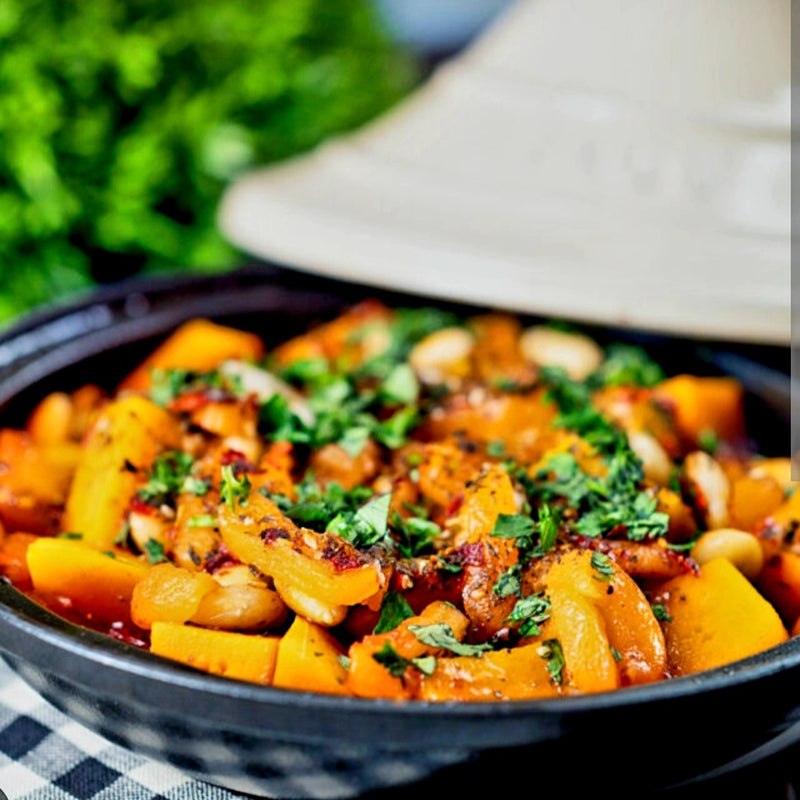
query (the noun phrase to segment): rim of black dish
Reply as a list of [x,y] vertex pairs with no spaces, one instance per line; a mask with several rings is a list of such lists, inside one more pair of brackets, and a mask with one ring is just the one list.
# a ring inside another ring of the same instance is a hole
[[[480,722],[480,728],[463,727],[452,746],[522,745],[527,741],[525,721],[546,724],[547,718],[631,707],[726,691],[750,684],[788,670],[800,669],[800,636],[741,661],[700,673],[597,694],[530,700],[465,702],[397,701],[338,696],[266,686],[215,676],[159,657],[67,621],[39,605],[12,586],[0,582],[0,651],[74,683],[113,693],[122,674],[136,680],[128,700],[215,720],[246,728],[254,725],[280,733],[285,739],[328,740],[323,714],[347,712],[348,717],[365,720],[378,716],[387,721],[416,719],[457,723]],[[212,300],[219,315],[256,312],[261,298],[251,288],[263,281],[266,288],[322,294],[332,288],[347,295],[362,296],[365,291],[381,294],[381,289],[295,273],[270,263],[213,276],[165,276],[133,279],[83,295],[72,302],[31,314],[0,334],[0,348],[61,319],[93,307],[112,306],[113,310],[92,329],[78,332],[76,339],[90,339],[106,329],[132,324],[117,340],[105,338],[86,350],[90,355],[164,331],[164,327],[189,317],[202,306],[209,315]],[[197,301],[157,309],[156,313],[123,307],[133,294],[156,297],[188,292]],[[442,733],[438,728],[413,728],[392,731],[392,746],[423,746]],[[0,406],[31,385],[29,375],[21,384],[8,387],[7,379],[26,358],[0,361]],[[297,724],[288,729],[277,719],[263,718],[265,708],[310,712],[292,719]],[[232,701],[234,705],[205,703],[201,709],[184,703],[201,692],[208,698]],[[429,302],[438,300],[390,292],[390,296]],[[374,742],[374,729],[362,731],[364,743]],[[347,734],[349,742],[359,738],[357,726]],[[252,715],[243,717],[242,711],[251,708]]]

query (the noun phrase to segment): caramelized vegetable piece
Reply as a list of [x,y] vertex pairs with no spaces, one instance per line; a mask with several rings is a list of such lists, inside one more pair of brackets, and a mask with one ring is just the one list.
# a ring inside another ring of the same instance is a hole
[[731,484],[731,490],[729,504],[729,515],[731,525],[747,531],[752,531],[766,517],[781,506],[785,498],[784,489],[774,478],[768,476],[762,477],[755,477],[745,476],[734,480]]
[[108,623],[130,620],[130,601],[135,586],[148,572],[148,566],[121,549],[101,551],[78,540],[58,538],[39,538],[27,547],[27,563],[34,590],[44,595],[69,598],[72,608],[92,619],[98,619]]
[[756,582],[760,591],[778,611],[785,623],[789,626],[793,625],[800,617],[800,554],[789,549],[774,550],[770,548],[766,550],[764,564]]
[[29,546],[39,538],[34,534],[22,532],[6,534],[0,543],[0,575],[4,576],[14,585],[24,591],[30,589],[32,585],[27,562],[27,551]]
[[568,551],[555,563],[546,576],[546,591],[552,606],[549,633],[560,641],[566,663],[568,685],[584,692],[597,692],[616,688],[621,685],[646,683],[664,678],[666,665],[666,652],[663,634],[645,596],[631,578],[607,557],[585,551]]
[[507,471],[498,465],[487,465],[475,478],[467,483],[464,502],[459,510],[452,527],[455,531],[454,546],[476,542],[490,535],[500,514],[512,515],[518,510],[513,486]]
[[245,505],[237,504],[235,509],[223,504],[220,508],[218,520],[223,539],[229,551],[243,563],[255,566],[260,572],[296,589],[307,596],[327,605],[353,605],[364,601],[380,589],[384,580],[379,564],[336,535],[297,528],[269,499],[254,491]]
[[340,660],[346,651],[324,628],[297,616],[287,632],[280,640],[273,683],[279,687],[332,694],[346,695],[351,693],[346,687],[346,671]]
[[72,442],[43,443],[35,440],[25,431],[4,428],[0,432],[0,519],[12,530],[16,529],[13,513],[14,501],[18,504],[27,499],[31,508],[39,508],[46,515],[45,507],[63,504],[80,455],[80,448]]
[[161,450],[178,447],[178,429],[176,420],[166,411],[143,397],[131,396],[111,403],[101,412],[87,436],[67,500],[62,529],[81,533],[85,543],[101,548],[108,548],[119,534],[124,514],[141,480]]
[[219,588],[214,578],[205,573],[186,570],[165,562],[154,566],[147,571],[132,593],[131,614],[134,622],[141,628],[148,629],[157,621],[182,623],[191,620],[197,613],[203,599]]
[[658,594],[673,621],[664,624],[670,667],[675,675],[685,675],[723,665],[756,653],[785,641],[789,637],[777,612],[728,559],[720,558],[704,564],[699,575],[683,575],[667,583]]
[[434,601],[425,608],[420,615],[403,620],[395,629],[385,633],[368,635],[361,641],[351,645],[349,651],[350,665],[347,676],[347,686],[354,694],[364,697],[409,698],[416,696],[422,673],[412,665],[407,666],[400,675],[392,674],[385,664],[374,657],[383,652],[408,660],[436,654],[439,648],[423,643],[408,627],[413,625],[426,626],[441,624],[448,626],[456,640],[462,641],[468,628],[468,619],[450,604],[440,601]]
[[152,383],[152,373],[154,369],[164,369],[179,368],[199,372],[205,372],[213,369],[227,359],[259,359],[264,353],[263,341],[256,335],[214,323],[204,319],[195,319],[186,323],[179,328],[150,355],[147,359],[121,382],[119,390],[146,391]]
[[549,673],[546,660],[542,655],[540,641],[510,649],[485,652],[481,657],[459,656],[438,659],[433,674],[422,679],[419,691],[419,698],[431,701],[487,701],[523,699],[558,696],[562,690]]
[[273,677],[278,648],[278,638],[251,635],[206,629],[169,622],[155,622],[151,632],[151,651],[155,654],[183,663],[203,671],[236,679],[270,685]]
[[711,433],[724,441],[736,443],[743,439],[745,434],[743,396],[742,386],[733,378],[701,377],[684,374],[665,380],[655,388],[654,395],[674,411],[679,429],[692,444],[697,445],[706,434]]

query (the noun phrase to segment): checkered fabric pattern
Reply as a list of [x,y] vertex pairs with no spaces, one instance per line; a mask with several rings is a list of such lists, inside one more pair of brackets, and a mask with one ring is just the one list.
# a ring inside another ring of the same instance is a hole
[[169,765],[164,765],[115,746],[54,709],[0,660],[0,800],[5,796],[10,800],[240,800],[243,796],[194,780]]

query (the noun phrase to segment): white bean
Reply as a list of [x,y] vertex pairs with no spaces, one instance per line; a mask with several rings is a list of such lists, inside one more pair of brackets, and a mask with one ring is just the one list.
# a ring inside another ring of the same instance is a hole
[[663,486],[669,483],[674,464],[663,447],[654,436],[643,431],[629,431],[627,435],[630,447],[642,462],[644,472],[646,477],[658,484]]
[[546,326],[534,326],[524,331],[520,339],[520,348],[525,358],[538,365],[557,366],[563,367],[572,380],[584,380],[602,364],[604,356],[601,348],[590,338],[582,334],[562,332]]
[[275,579],[275,587],[279,595],[289,608],[310,621],[326,627],[333,627],[343,622],[347,615],[348,608],[343,605],[328,605],[300,591],[290,584]]
[[748,579],[753,580],[758,577],[763,565],[763,549],[757,537],[749,532],[731,528],[722,528],[709,531],[700,537],[691,550],[691,556],[698,564],[702,565],[716,558],[726,558],[738,568]]
[[687,478],[693,483],[706,502],[706,521],[709,529],[724,528],[728,521],[728,507],[730,495],[730,483],[723,469],[715,459],[703,451],[696,451],[691,453],[686,457],[684,465]]
[[442,384],[450,377],[463,377],[469,370],[469,358],[475,345],[474,336],[464,328],[450,327],[435,332],[425,337],[413,347],[408,360],[410,365],[421,381],[428,384]]
[[263,586],[245,585],[221,586],[203,597],[191,621],[196,624],[206,627],[213,627],[228,630],[254,630],[278,625],[286,619],[287,613],[286,606],[277,593]]

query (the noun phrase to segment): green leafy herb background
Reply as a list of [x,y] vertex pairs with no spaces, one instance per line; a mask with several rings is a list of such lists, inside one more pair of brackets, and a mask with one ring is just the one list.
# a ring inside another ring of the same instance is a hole
[[330,135],[361,125],[399,100],[419,79],[412,57],[391,42],[366,0],[34,0],[0,0],[0,325],[35,304],[60,298],[94,283],[161,269],[222,270],[242,260],[222,239],[215,228],[216,207],[223,187],[244,170],[308,150]]

